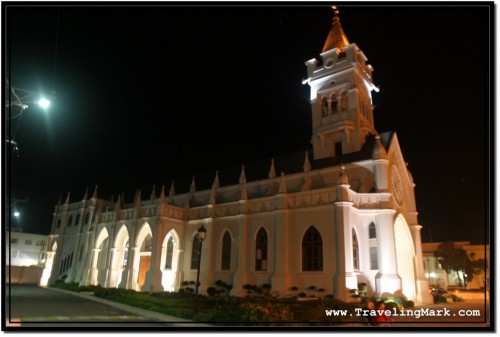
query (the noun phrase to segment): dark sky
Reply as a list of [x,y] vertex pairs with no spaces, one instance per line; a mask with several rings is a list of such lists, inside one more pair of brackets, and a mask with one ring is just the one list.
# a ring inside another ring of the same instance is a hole
[[[300,7],[298,3],[276,6],[262,3],[252,6],[165,6],[122,6],[100,7],[93,3],[82,6],[4,6],[4,75],[14,86],[39,92],[56,91],[56,99],[46,114],[33,106],[21,118],[11,119],[20,157],[4,158],[4,167],[10,168],[11,200],[28,198],[28,202],[12,202],[11,208],[22,212],[15,224],[28,232],[48,234],[55,203],[71,191],[71,202],[81,200],[87,187],[91,193],[97,183],[100,197],[108,198],[125,192],[126,202],[131,202],[137,187],[150,193],[152,185],[170,187],[171,180],[308,149],[311,135],[309,87],[300,83],[307,76],[304,62],[319,55],[331,25],[332,11],[328,5],[318,3]],[[490,93],[491,7],[450,5],[439,7],[424,3],[419,6],[358,5],[352,3],[339,6],[342,26],[349,39],[361,48],[374,68],[375,83],[382,91],[374,93],[375,125],[378,132],[396,131],[406,160],[415,179],[417,207],[424,241],[467,240],[480,244],[487,237],[489,200],[488,195]]]

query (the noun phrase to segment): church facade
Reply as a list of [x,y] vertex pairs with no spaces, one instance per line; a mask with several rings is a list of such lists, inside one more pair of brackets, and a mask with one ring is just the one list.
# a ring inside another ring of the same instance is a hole
[[[366,283],[369,295],[383,296],[400,293],[417,304],[431,303],[424,273],[420,233],[421,227],[418,222],[413,180],[403,156],[395,132],[378,133],[375,129],[371,92],[377,89],[373,82],[372,69],[363,53],[355,43],[350,43],[341,27],[338,13],[335,9],[332,24],[321,54],[306,62],[307,78],[302,82],[311,88],[312,138],[312,152],[302,153],[292,166],[281,160],[270,160],[262,178],[247,181],[247,168],[242,167],[237,182],[223,185],[225,177],[214,172],[212,188],[197,190],[194,177],[189,192],[177,194],[173,182],[168,192],[163,187],[158,197],[154,189],[149,197],[144,198],[138,190],[133,203],[126,204],[120,196],[117,201],[100,199],[96,188],[92,196],[86,194],[80,201],[70,202],[69,193],[65,202],[56,204],[41,286],[46,286],[62,279],[82,285],[98,285],[152,292],[180,290],[184,282],[196,280],[199,267],[200,294],[220,280],[233,286],[232,295],[245,296],[244,286],[268,284],[281,296],[290,296],[295,288],[301,291],[313,286],[341,300],[351,301],[351,289],[357,289],[359,283]],[[207,231],[201,242],[198,232],[201,227]]]

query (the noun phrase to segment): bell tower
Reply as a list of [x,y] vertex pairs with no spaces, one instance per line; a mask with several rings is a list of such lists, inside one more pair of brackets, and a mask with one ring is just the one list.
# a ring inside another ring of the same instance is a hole
[[312,139],[314,159],[331,158],[345,154],[359,151],[364,143],[367,136],[375,133],[371,90],[379,91],[373,83],[372,73],[374,69],[366,63],[367,58],[355,43],[350,43],[341,26],[338,10],[333,6],[333,16],[332,25],[320,56],[306,62],[308,78],[304,80],[303,84],[308,83],[311,89],[310,100],[312,112]]

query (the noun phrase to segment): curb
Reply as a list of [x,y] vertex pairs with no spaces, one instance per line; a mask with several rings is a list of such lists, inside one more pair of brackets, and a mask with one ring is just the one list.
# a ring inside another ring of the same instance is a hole
[[103,304],[118,309],[128,312],[135,315],[147,318],[157,323],[165,323],[171,326],[198,327],[209,327],[212,326],[207,324],[194,322],[193,321],[147,310],[116,302],[111,301],[91,295],[88,293],[81,293],[64,290],[50,287],[45,288],[68,294]]

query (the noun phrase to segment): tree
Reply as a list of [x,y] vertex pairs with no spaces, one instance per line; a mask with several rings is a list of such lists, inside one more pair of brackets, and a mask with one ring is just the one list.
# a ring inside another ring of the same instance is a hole
[[[471,281],[474,275],[474,271],[473,264],[469,257],[464,249],[455,247],[454,242],[445,242],[440,244],[434,254],[435,257],[441,265],[443,269],[450,273],[455,270],[460,286],[466,286],[468,281]],[[462,280],[459,272],[462,272],[462,275],[467,276]]]

